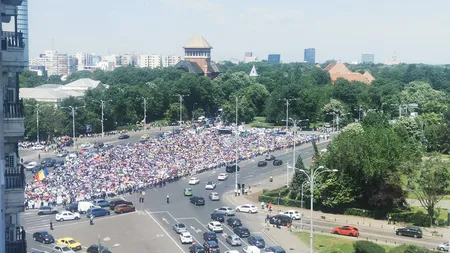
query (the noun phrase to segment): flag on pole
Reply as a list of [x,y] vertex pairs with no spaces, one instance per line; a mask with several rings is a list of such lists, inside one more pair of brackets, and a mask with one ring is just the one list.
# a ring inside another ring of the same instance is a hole
[[37,174],[36,172],[36,175],[34,176],[35,180],[37,180],[39,182],[46,178],[46,177],[48,174],[48,172],[46,168],[41,169]]

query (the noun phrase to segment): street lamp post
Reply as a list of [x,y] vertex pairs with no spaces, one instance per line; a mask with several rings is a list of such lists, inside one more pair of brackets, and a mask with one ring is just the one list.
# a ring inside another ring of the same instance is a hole
[[[293,156],[292,167],[295,168],[296,162],[296,135],[293,131]],[[288,119],[293,123],[294,127],[294,132],[297,127],[297,123],[298,124],[305,121],[309,121],[309,119],[299,120],[294,120],[291,118]],[[287,180],[286,187],[289,187],[289,164],[287,167],[286,176]]]
[[75,110],[80,108],[84,108],[86,106],[82,106],[78,107],[69,106],[67,107],[61,107],[61,109],[70,108],[72,113],[72,122],[73,138],[73,144],[74,142],[73,146],[76,147],[75,142],[76,142],[75,129]]
[[192,108],[192,122],[194,122],[194,111],[195,105],[198,103],[193,103]]
[[189,94],[185,95],[177,94],[173,96],[177,96],[179,97],[180,109],[179,107],[180,113],[179,111],[180,119],[180,128],[182,125],[182,103],[184,99],[184,97],[189,97]]
[[238,96],[234,96],[235,98],[236,105],[235,110],[235,122],[236,126],[235,137],[236,154],[235,155],[235,194],[238,190],[238,163],[239,155],[238,136],[238,104],[239,100]]
[[37,132],[37,141],[38,143],[40,142],[39,135],[40,137],[39,130],[39,115],[40,111],[39,109],[40,105],[38,104],[36,104],[36,116]]
[[147,98],[143,97],[142,97],[144,105],[144,118],[143,116],[144,124],[144,130],[146,130],[146,126],[147,112]]
[[339,170],[333,169],[334,170],[327,169],[326,170],[324,166],[319,166],[318,168],[312,169],[311,169],[309,175],[305,170],[301,169],[297,169],[301,172],[305,174],[310,182],[310,195],[311,193],[310,200],[310,253],[314,253],[313,242],[313,212],[314,192],[314,185],[315,179],[319,174],[327,172],[336,172]]
[[289,117],[289,105],[291,101],[294,101],[298,99],[293,98],[287,99],[289,98],[284,98],[282,99],[278,99],[281,100],[285,101],[286,105],[286,132],[288,131]]

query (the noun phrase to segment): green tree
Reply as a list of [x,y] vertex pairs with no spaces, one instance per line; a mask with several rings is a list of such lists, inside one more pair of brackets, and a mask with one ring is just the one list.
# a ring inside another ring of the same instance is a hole
[[450,184],[450,172],[448,168],[448,162],[444,161],[439,155],[434,155],[426,159],[425,159],[419,168],[417,177],[415,177],[414,182],[412,189],[415,195],[424,209],[426,209],[430,218],[430,226],[433,225],[435,217],[435,210],[436,206],[439,202],[444,197],[448,187]]
[[295,170],[290,189],[290,197],[293,199],[297,198],[297,197],[300,193],[302,184],[305,182],[304,174],[298,170],[306,170],[305,166],[304,165],[302,157],[298,155],[295,166]]
[[[255,115],[255,114],[251,105],[246,97],[240,97],[238,100],[238,123],[239,125],[242,121],[248,123],[252,121]],[[229,101],[225,102],[222,109],[223,109],[224,116],[226,121],[233,123],[235,122],[236,112],[236,103],[233,98],[233,101]]]
[[[165,119],[171,122],[179,122],[180,118],[180,107],[179,103],[172,103],[165,113]],[[183,104],[182,111],[182,117],[183,121],[188,120],[188,116],[186,108],[185,108]]]
[[37,72],[25,70],[26,71],[21,72],[19,76],[19,84],[20,88],[31,88],[44,84],[45,81],[43,77],[38,76]]
[[46,82],[50,84],[61,84],[63,83],[62,79],[61,81],[62,75],[51,75],[53,76],[49,76]]

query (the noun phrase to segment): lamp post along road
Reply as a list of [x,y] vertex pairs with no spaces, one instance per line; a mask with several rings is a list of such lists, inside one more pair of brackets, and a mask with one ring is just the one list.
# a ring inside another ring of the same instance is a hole
[[76,147],[75,142],[76,142],[75,129],[75,110],[80,108],[84,108],[85,106],[76,107],[70,106],[66,107],[61,107],[61,109],[65,109],[67,108],[71,109],[72,115],[72,123],[73,139],[73,144],[74,148]]
[[[309,121],[309,119],[299,120],[295,120],[291,118],[289,118],[287,122],[291,121],[292,122],[294,126],[293,137],[293,159],[292,163],[293,173],[294,173],[296,162],[296,134],[297,124],[298,124],[305,121]],[[289,187],[289,170],[290,166],[288,164],[286,173],[287,181],[286,186]],[[284,119],[283,121],[285,121]]]
[[144,118],[143,116],[144,124],[144,130],[146,130],[146,126],[147,112],[147,98],[143,97],[142,97],[144,105]]
[[189,94],[185,95],[177,94],[173,96],[178,96],[179,98],[179,107],[180,105],[179,111],[180,121],[179,123],[181,128],[182,124],[182,103],[184,99],[184,97],[189,97]]
[[239,100],[238,96],[235,96],[236,107],[235,110],[235,122],[236,126],[235,139],[236,152],[235,157],[235,192],[239,191],[238,190],[238,163],[239,155],[238,136],[238,132],[239,134],[238,127],[238,104]]
[[310,195],[311,193],[310,200],[310,253],[314,253],[313,242],[313,213],[314,193],[314,183],[317,176],[322,173],[329,172],[336,172],[339,170],[333,169],[334,170],[327,169],[326,170],[324,166],[319,166],[318,168],[312,169],[310,170],[309,175],[305,170],[301,169],[297,169],[306,175],[309,181],[310,185]]
[[289,117],[289,105],[291,101],[295,101],[298,100],[294,98],[287,99],[289,98],[285,98],[281,99],[278,100],[281,100],[285,101],[286,105],[286,131],[288,131]]

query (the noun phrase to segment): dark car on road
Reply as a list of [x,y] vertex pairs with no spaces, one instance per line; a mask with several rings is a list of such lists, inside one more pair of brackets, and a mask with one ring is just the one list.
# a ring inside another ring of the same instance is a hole
[[240,219],[234,217],[230,217],[232,218],[227,219],[227,222],[228,226],[235,228],[236,227],[242,226],[242,223]]
[[251,245],[255,246],[259,248],[265,248],[265,243],[264,239],[260,236],[256,235],[254,235],[249,237],[248,238],[248,244]]
[[215,212],[211,214],[211,219],[215,221],[224,222],[225,220],[226,214],[222,212]]
[[41,161],[41,164],[44,165],[48,162],[46,161],[48,161],[53,159],[49,157],[45,157],[47,158],[43,158]]
[[270,246],[265,248],[265,252],[280,253],[286,253],[286,251],[282,248],[279,246]]
[[109,206],[110,210],[114,210],[117,205],[125,204],[129,205],[133,205],[132,202],[120,199],[115,199],[117,200],[112,200],[109,202]]
[[104,143],[102,142],[95,142],[94,144],[94,148],[97,148],[98,149],[103,147],[104,145]]
[[95,244],[93,245],[92,245],[87,249],[87,253],[111,253],[111,251],[107,248],[101,245],[100,246]]
[[219,253],[220,251],[218,243],[215,241],[205,241],[203,245],[203,246],[207,252],[212,253]]
[[120,135],[118,139],[128,139],[131,137],[129,135],[125,134],[121,135]]
[[275,160],[275,156],[273,155],[266,155],[265,159],[266,161],[270,161]]
[[57,214],[58,212],[57,210],[52,208],[52,207],[47,206],[43,206],[41,207],[40,207],[38,211],[38,215],[46,215]]
[[43,165],[48,168],[55,167],[56,163],[56,160],[54,159],[51,159],[47,160],[45,164]]
[[218,241],[217,234],[215,232],[207,231],[209,232],[205,232],[203,235],[203,239],[206,241],[215,241],[217,242]]
[[199,244],[195,244],[195,245],[189,247],[189,253],[205,253],[205,250],[203,246]]
[[66,211],[74,212],[78,212],[78,203],[72,203],[68,205],[65,208]]
[[54,243],[55,241],[54,237],[52,235],[45,231],[40,231],[42,232],[35,232],[33,235],[33,240],[39,242],[46,244]]
[[205,199],[202,197],[194,196],[190,198],[190,202],[193,204],[197,206],[201,205],[205,205]]
[[413,226],[409,226],[411,227],[398,228],[396,231],[396,235],[401,236],[407,236],[417,238],[422,238],[422,232],[421,228]]
[[269,218],[269,223],[272,224],[276,224],[277,220],[280,220],[282,226],[287,226],[287,224],[292,224],[292,218],[289,216],[283,214],[279,214],[274,216],[273,216]]
[[276,166],[280,166],[284,163],[283,162],[282,160],[276,160],[278,159],[274,160],[273,161],[273,165]]
[[250,236],[250,232],[248,228],[242,226],[238,226],[233,229],[233,232],[241,238],[251,237]]
[[267,162],[265,161],[259,161],[258,163],[258,167],[263,167],[267,166]]
[[[226,172],[228,173],[232,173],[236,172],[236,164],[234,163],[230,164],[229,163],[226,167]],[[238,166],[237,165],[237,170],[240,171],[240,167]]]

